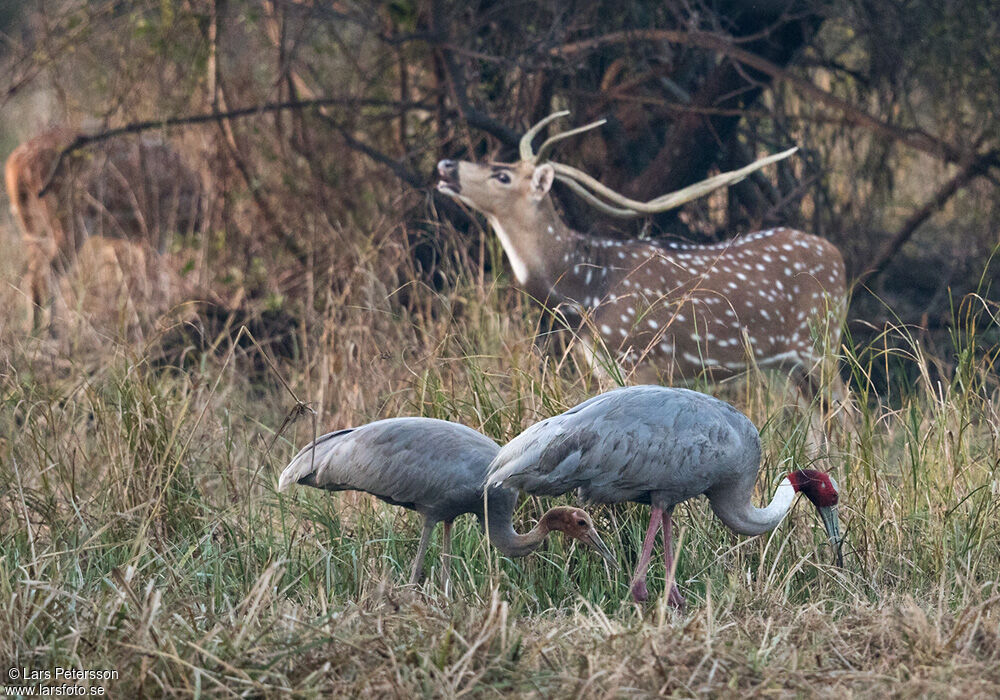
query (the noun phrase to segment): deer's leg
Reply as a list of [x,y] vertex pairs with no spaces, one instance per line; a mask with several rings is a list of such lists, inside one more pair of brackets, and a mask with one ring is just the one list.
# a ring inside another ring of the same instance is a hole
[[410,579],[410,584],[417,584],[421,582],[423,571],[423,563],[425,558],[429,543],[436,521],[429,518],[425,517],[421,537],[416,554],[414,558],[412,571]]
[[37,332],[47,324],[47,313],[51,304],[51,299],[49,298],[48,279],[51,269],[49,264],[39,249],[34,245],[30,245],[28,253],[28,261],[25,276],[25,281],[31,305],[32,329]]
[[631,587],[633,597],[636,602],[645,602],[648,598],[648,592],[646,581],[652,550],[656,534],[662,520],[663,512],[662,508],[652,507],[649,525],[645,537],[641,554],[635,570]]
[[828,453],[833,435],[837,433],[849,435],[855,431],[854,412],[846,385],[840,376],[836,360],[831,358],[814,361],[811,365],[797,367],[792,370],[791,377],[798,389],[799,395],[809,413],[809,421],[807,429],[807,445],[814,456]]
[[825,402],[821,390],[821,384],[820,371],[817,365],[806,367],[800,365],[793,368],[790,373],[790,377],[797,390],[800,404],[806,413],[806,453],[812,457],[818,457],[829,452],[829,436],[825,428],[824,409]]

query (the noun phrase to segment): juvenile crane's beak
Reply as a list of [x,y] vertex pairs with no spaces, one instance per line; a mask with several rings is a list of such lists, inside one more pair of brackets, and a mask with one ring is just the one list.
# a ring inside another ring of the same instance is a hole
[[609,564],[616,565],[616,560],[612,552],[602,540],[595,529],[592,526],[582,539],[587,545],[593,547]]
[[838,567],[843,568],[843,559],[841,550],[842,540],[840,530],[838,513],[836,506],[817,507],[829,539],[836,552],[836,562]]

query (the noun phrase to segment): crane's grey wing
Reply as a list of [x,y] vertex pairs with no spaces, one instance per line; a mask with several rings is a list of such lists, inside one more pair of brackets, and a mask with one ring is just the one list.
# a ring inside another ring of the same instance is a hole
[[557,495],[580,489],[590,491],[595,486],[612,485],[623,497],[610,500],[629,500],[628,495],[643,489],[643,479],[633,470],[637,445],[650,443],[652,437],[646,425],[633,425],[624,431],[605,432],[600,424],[589,424],[574,420],[575,415],[562,414],[530,427],[501,450],[490,465],[489,483],[517,488],[536,495]]
[[502,448],[490,466],[488,482],[521,489],[539,495],[555,495],[578,489],[585,499],[599,502],[648,501],[655,492],[659,499],[676,502],[711,488],[719,479],[732,478],[732,470],[748,461],[743,457],[744,445],[756,441],[756,430],[747,419],[725,403],[697,392],[651,386],[618,389],[596,397],[564,413],[536,424]]
[[301,449],[284,469],[279,478],[278,491],[285,491],[292,483],[299,483],[308,478],[322,467],[325,461],[329,460],[333,442],[354,431],[354,427],[331,432],[321,436]]
[[300,451],[283,472],[279,480],[279,491],[293,482],[330,490],[359,490],[368,492],[388,502],[426,512],[443,509],[444,516],[467,501],[476,506],[487,467],[499,448],[492,440],[465,426],[429,418],[399,418],[379,421],[357,428],[324,435]]

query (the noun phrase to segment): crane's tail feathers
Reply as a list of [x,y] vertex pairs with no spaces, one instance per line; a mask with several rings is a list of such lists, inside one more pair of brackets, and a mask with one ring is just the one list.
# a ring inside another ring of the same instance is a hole
[[279,478],[278,487],[279,492],[286,490],[290,485],[301,482],[311,476],[324,465],[329,456],[332,439],[350,432],[354,429],[346,429],[325,434],[301,449],[282,472]]

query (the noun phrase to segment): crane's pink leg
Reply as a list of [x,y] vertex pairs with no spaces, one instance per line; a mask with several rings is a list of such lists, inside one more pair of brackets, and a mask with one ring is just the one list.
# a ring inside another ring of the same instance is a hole
[[648,598],[648,590],[646,584],[646,579],[653,546],[656,534],[661,522],[663,513],[662,508],[651,507],[650,522],[645,537],[641,554],[636,567],[631,587],[633,597],[636,602],[645,602]]
[[447,590],[450,574],[450,561],[451,535],[452,521],[445,521],[443,525],[442,552],[442,589]]
[[686,604],[677,586],[674,578],[671,574],[671,570],[673,566],[674,556],[672,544],[672,508],[666,512],[662,522],[662,530],[664,545],[664,558],[666,570],[667,587],[669,591],[669,595],[668,600],[670,604],[679,609],[683,609]]

